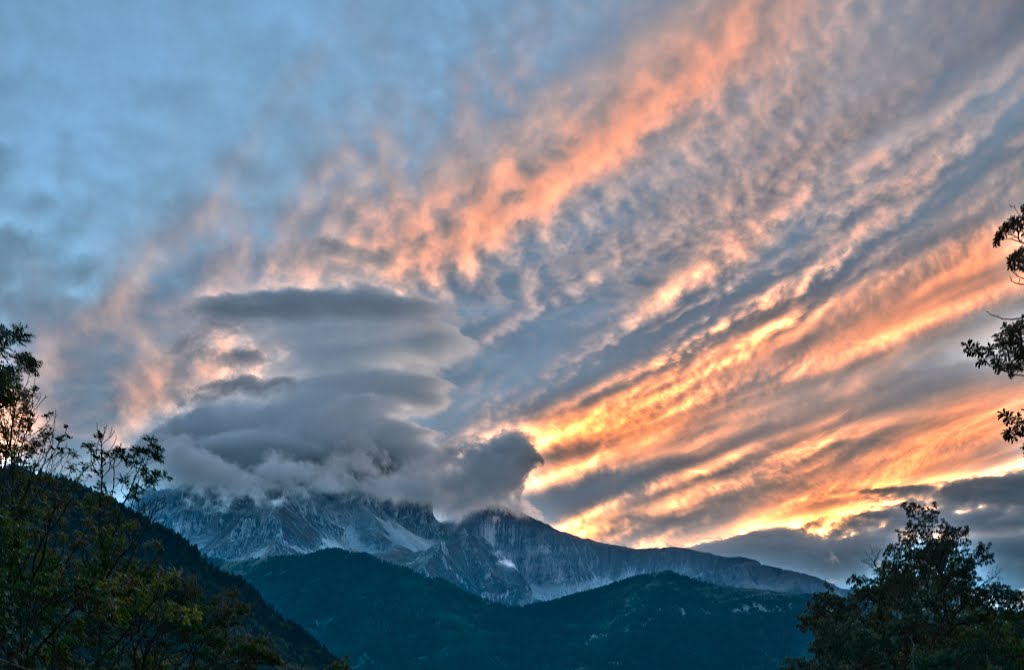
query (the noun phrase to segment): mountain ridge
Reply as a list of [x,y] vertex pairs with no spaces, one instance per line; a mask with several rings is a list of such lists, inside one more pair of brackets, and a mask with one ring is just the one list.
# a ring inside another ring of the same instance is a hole
[[302,555],[333,548],[370,555],[425,575],[445,579],[469,592],[498,603],[520,605],[551,600],[641,575],[670,572],[723,586],[789,593],[809,593],[826,589],[828,583],[816,577],[764,565],[752,559],[720,556],[683,548],[634,549],[579,538],[557,530],[539,520],[518,513],[492,509],[475,512],[456,522],[438,520],[428,505],[378,500],[361,494],[313,494],[276,498],[260,503],[249,497],[225,498],[212,493],[180,489],[167,489],[154,493],[148,502],[155,511],[153,517],[195,543],[204,554],[225,564],[277,556]]
[[807,596],[727,588],[666,572],[638,576],[564,598],[517,607],[482,600],[442,579],[427,577],[368,555],[328,549],[309,554],[273,557],[238,563],[233,567],[286,615],[298,622],[334,652],[348,654],[354,670],[388,670],[443,667],[452,670],[486,667],[497,670],[527,667],[542,669],[630,667],[703,670],[726,667],[741,670],[777,668],[784,657],[804,655],[808,637],[797,630],[796,619],[805,606]]

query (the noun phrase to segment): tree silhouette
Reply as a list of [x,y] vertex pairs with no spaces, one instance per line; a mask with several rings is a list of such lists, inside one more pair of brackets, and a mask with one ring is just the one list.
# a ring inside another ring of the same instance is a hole
[[[1003,320],[998,332],[994,334],[990,342],[980,343],[970,339],[961,343],[964,353],[975,360],[976,368],[988,367],[997,375],[1005,374],[1009,379],[1024,373],[1024,316],[1013,318],[997,317]],[[1019,211],[1004,220],[998,228],[993,239],[993,247],[999,248],[1005,241],[1018,246],[1006,256],[1006,266],[1012,282],[1024,285],[1024,205],[1020,205]],[[1004,440],[1012,444],[1024,437],[1024,412],[1002,408],[997,415],[1004,427],[1002,434]]]
[[811,658],[789,660],[786,669],[795,670],[911,669],[916,670],[970,668],[1007,669],[1024,667],[1024,594],[981,574],[995,562],[990,544],[971,545],[967,527],[952,526],[940,517],[936,504],[926,505],[905,501],[906,526],[897,532],[897,541],[888,545],[873,562],[873,575],[849,578],[850,591],[845,597],[833,591],[813,595],[800,619],[800,629],[814,635],[810,648]]
[[282,665],[282,660],[267,638],[250,634],[244,626],[248,607],[231,594],[207,595],[193,577],[161,564],[161,548],[146,531],[144,519],[121,504],[138,507],[145,491],[168,477],[160,467],[164,450],[152,435],[128,447],[116,443],[108,430],[98,430],[91,441],[74,448],[66,426],[58,427],[54,412],[39,413],[44,400],[36,382],[42,364],[27,349],[33,337],[24,325],[0,326],[0,667],[33,668],[98,668],[143,670],[175,668],[242,669]]

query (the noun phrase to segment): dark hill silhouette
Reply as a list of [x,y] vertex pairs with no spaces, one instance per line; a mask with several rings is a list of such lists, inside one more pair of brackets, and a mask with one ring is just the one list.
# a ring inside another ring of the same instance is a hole
[[630,578],[611,585],[551,601],[516,608],[482,600],[445,581],[427,577],[367,555],[332,549],[299,556],[284,556],[236,564],[233,568],[251,582],[271,604],[305,627],[334,652],[349,654],[354,668],[361,670],[426,668],[502,670],[506,668],[703,668],[764,669],[777,667],[785,657],[803,655],[808,641],[794,625],[808,596],[729,588],[710,584],[667,572]]
[[[242,578],[228,573],[211,564],[195,547],[179,535],[105,495],[97,493],[70,479],[25,471],[16,467],[0,467],[0,500],[8,502],[21,491],[32,491],[32,507],[44,511],[62,509],[61,521],[50,533],[49,550],[58,556],[74,551],[77,555],[87,555],[102,550],[92,545],[103,542],[90,532],[97,518],[102,518],[103,529],[117,528],[135,534],[130,542],[143,565],[153,561],[162,568],[180,572],[189,584],[194,579],[199,588],[196,597],[204,598],[229,597],[232,603],[241,603],[246,612],[239,623],[247,634],[268,638],[288,668],[326,668],[336,661],[335,657],[299,625],[286,619],[263,599],[257,591]],[[30,516],[5,525],[5,532],[33,532],[40,520]],[[121,574],[117,572],[97,579],[132,580],[142,573]],[[76,573],[69,576],[72,584],[83,585],[82,579],[92,576]],[[18,541],[16,536],[4,536],[4,544]],[[83,660],[79,652],[71,651],[76,663]],[[20,617],[19,611],[9,611],[10,616]],[[11,513],[9,509],[0,509],[0,514]],[[59,598],[62,592],[58,590],[53,594]]]

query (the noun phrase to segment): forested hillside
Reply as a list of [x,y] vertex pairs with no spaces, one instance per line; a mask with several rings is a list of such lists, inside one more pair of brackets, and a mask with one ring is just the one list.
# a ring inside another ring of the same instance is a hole
[[348,653],[357,670],[413,668],[490,669],[640,668],[739,669],[776,668],[785,657],[803,654],[808,638],[796,629],[796,620],[808,597],[720,587],[670,573],[636,577],[612,585],[549,602],[514,608],[487,602],[441,580],[428,578],[369,556],[335,549],[311,554],[273,558],[234,566],[272,604],[308,629],[332,651]]

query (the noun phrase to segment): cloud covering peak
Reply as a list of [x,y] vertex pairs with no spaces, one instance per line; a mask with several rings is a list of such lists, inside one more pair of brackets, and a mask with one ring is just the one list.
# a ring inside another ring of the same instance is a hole
[[[476,442],[459,442],[417,422],[447,409],[454,386],[442,376],[442,370],[476,353],[477,345],[450,322],[451,314],[434,301],[403,296],[384,290],[359,287],[351,289],[287,289],[221,294],[196,298],[192,309],[201,317],[191,328],[188,345],[179,352],[194,376],[212,371],[216,378],[197,385],[193,394],[182,398],[182,411],[170,412],[154,430],[167,441],[169,471],[186,484],[259,497],[268,490],[344,491],[356,490],[383,497],[432,503],[441,514],[459,514],[492,504],[521,508],[524,479],[542,460],[524,434],[511,432]],[[174,385],[180,389],[191,381],[185,374]]]

